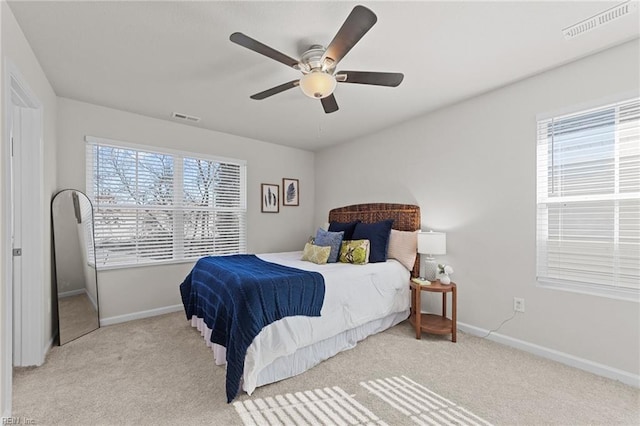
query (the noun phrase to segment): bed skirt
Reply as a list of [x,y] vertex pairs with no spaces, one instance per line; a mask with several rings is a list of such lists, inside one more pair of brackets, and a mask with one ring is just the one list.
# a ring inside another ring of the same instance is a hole
[[[357,342],[371,335],[376,334],[396,325],[408,318],[410,310],[406,310],[377,319],[338,334],[332,337],[298,349],[293,353],[278,358],[270,364],[263,367],[258,373],[256,377],[248,377],[245,370],[242,382],[242,389],[250,395],[257,387],[276,382],[302,373],[323,361],[345,350],[351,349],[356,346]],[[226,365],[226,349],[222,346],[210,342],[211,331],[200,317],[192,316],[191,325],[199,330],[205,341],[206,345],[212,349],[216,365]],[[253,360],[256,364],[260,360]]]

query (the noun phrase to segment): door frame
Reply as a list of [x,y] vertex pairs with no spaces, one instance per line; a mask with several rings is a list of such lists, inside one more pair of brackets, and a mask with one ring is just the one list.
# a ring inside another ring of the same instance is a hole
[[[4,62],[4,129],[2,149],[3,166],[2,205],[2,245],[4,254],[1,261],[3,302],[2,335],[2,387],[4,398],[3,405],[10,410],[11,404],[12,366],[42,365],[50,340],[44,338],[44,323],[46,308],[44,301],[44,259],[45,255],[44,220],[45,209],[43,187],[43,105],[31,89],[15,64],[5,57]],[[24,118],[29,121],[21,139],[21,189],[22,199],[21,216],[23,223],[29,225],[22,227],[22,275],[20,312],[13,312],[13,289],[12,222],[13,209],[11,195],[12,186],[11,155],[11,131],[14,115],[13,108],[14,104],[24,109]],[[19,314],[21,321],[21,360],[13,361],[13,314]]]

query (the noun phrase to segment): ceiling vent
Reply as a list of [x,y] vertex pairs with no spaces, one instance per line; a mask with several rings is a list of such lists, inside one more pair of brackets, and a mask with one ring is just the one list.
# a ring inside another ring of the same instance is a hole
[[173,112],[172,114],[172,118],[193,123],[198,123],[201,119],[201,118],[184,114],[183,113]]
[[629,14],[635,11],[638,5],[637,2],[629,0],[617,6],[611,8],[569,27],[562,29],[565,39],[571,39],[602,26]]
[[638,3],[634,1],[628,0],[628,1],[613,7],[584,20],[562,30],[564,38],[568,40],[595,29],[625,16],[635,11],[638,7]]

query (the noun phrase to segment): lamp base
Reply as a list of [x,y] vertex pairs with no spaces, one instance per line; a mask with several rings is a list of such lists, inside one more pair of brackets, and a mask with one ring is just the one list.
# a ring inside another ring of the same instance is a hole
[[424,272],[424,276],[426,280],[431,281],[435,281],[437,276],[437,263],[434,261],[436,260],[428,259],[426,260],[425,261]]

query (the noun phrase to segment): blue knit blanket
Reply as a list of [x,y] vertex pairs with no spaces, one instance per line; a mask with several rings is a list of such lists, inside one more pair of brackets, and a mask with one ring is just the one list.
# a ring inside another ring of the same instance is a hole
[[319,316],[323,304],[325,291],[324,280],[321,274],[289,267],[264,261],[253,255],[202,257],[179,287],[188,321],[194,315],[203,319],[208,328],[212,330],[211,341],[226,348],[226,387],[227,401],[231,402],[239,391],[247,349],[262,328],[273,322],[288,316],[302,315],[309,316]]

